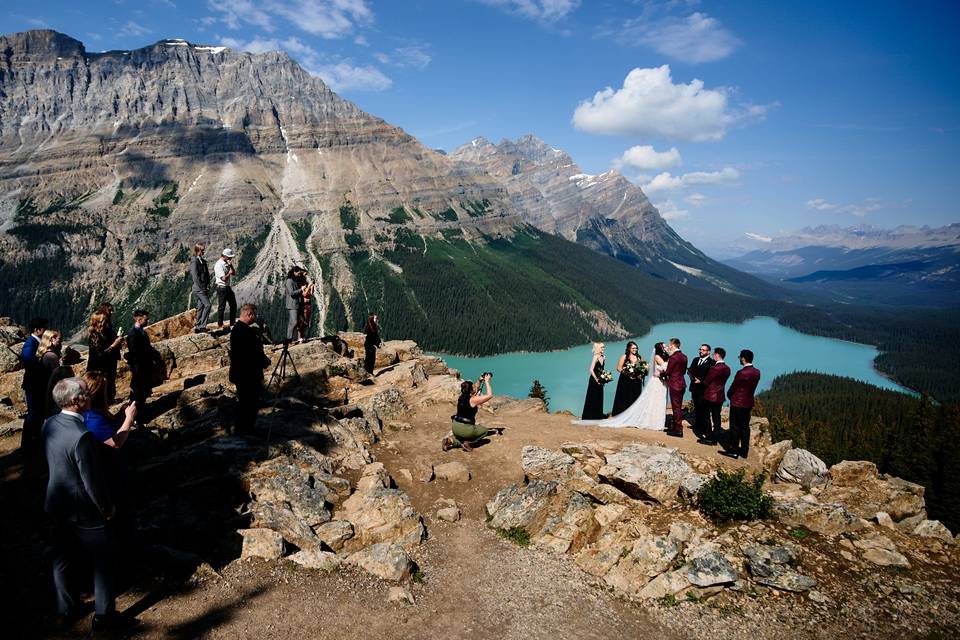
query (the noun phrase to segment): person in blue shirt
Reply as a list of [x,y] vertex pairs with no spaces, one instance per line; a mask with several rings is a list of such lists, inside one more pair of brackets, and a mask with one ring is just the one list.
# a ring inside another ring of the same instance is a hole
[[[20,355],[24,368],[22,387],[24,394],[27,411],[21,437],[21,450],[31,458],[40,454],[40,430],[46,416],[45,411],[46,383],[44,379],[37,353],[41,337],[47,328],[49,323],[46,318],[35,318],[30,321],[29,328],[30,334],[22,346]],[[39,388],[42,380],[43,386]]]
[[97,372],[86,372],[83,378],[86,384],[90,401],[90,408],[83,413],[84,426],[94,435],[95,439],[114,449],[122,447],[130,433],[134,423],[137,412],[136,404],[131,401],[123,410],[121,422],[121,414],[111,415],[107,406],[107,380],[104,374]]

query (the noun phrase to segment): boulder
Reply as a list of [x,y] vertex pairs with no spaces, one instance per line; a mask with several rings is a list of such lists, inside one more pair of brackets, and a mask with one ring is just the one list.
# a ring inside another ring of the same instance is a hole
[[842,505],[836,504],[823,504],[802,498],[796,499],[775,499],[772,511],[779,521],[789,526],[800,527],[828,536],[834,536],[849,531],[855,531],[863,527],[862,520]]
[[844,461],[832,466],[829,473],[830,481],[820,494],[819,500],[844,504],[847,508],[861,517],[869,519],[875,517],[876,512],[886,512],[894,522],[919,514],[924,508],[924,488],[920,485],[889,476],[881,478],[872,462],[858,461]]
[[270,529],[262,528],[241,529],[237,532],[242,536],[241,559],[252,557],[257,557],[269,559],[276,559],[282,557],[284,552],[284,538],[278,533]]
[[817,581],[810,577],[789,569],[785,569],[771,576],[759,577],[754,578],[757,583],[784,591],[795,592],[802,592],[811,589],[817,585]]
[[699,587],[707,587],[715,585],[728,584],[735,582],[739,576],[733,565],[718,549],[712,548],[712,545],[705,545],[702,549],[692,551],[689,555],[690,559],[686,568],[686,578],[690,583]]
[[575,462],[574,458],[565,453],[541,447],[527,445],[521,450],[521,464],[527,479],[561,480],[568,477]]
[[680,489],[687,482],[696,482],[690,477],[699,475],[680,457],[677,449],[635,444],[624,446],[619,452],[606,456],[606,465],[599,470],[598,475],[600,480],[614,486],[633,498],[651,499],[661,504],[669,505],[677,499]]
[[285,539],[303,549],[312,549],[317,547],[320,542],[310,525],[303,519],[296,515],[288,505],[266,502],[254,501],[250,506],[252,520],[251,524],[255,527],[273,530]]
[[[9,324],[5,325],[0,325],[0,346],[13,347],[25,342],[27,335],[24,330],[14,324]],[[15,354],[19,355],[21,346],[17,346],[14,350]]]
[[337,514],[338,519],[349,521],[353,525],[354,534],[344,545],[348,550],[383,542],[396,543],[410,549],[414,548],[422,541],[426,534],[420,515],[412,508],[409,497],[398,489],[375,488],[369,491],[359,491],[343,502]]
[[567,507],[562,516],[551,517],[544,526],[533,538],[533,542],[538,546],[546,548],[559,553],[564,553],[581,548],[592,533],[595,527],[592,504],[588,498],[575,492],[570,495]]
[[784,455],[777,469],[776,480],[783,482],[795,483],[807,488],[825,483],[827,478],[827,468],[825,463],[813,454],[803,449],[790,449]]
[[468,468],[461,462],[457,461],[453,461],[433,466],[433,474],[437,480],[444,480],[450,482],[466,482],[470,480],[471,476]]
[[149,325],[144,330],[150,338],[152,342],[157,342],[192,334],[196,323],[196,308],[191,310],[160,320]]
[[400,391],[394,387],[390,387],[373,395],[369,399],[362,403],[363,414],[367,417],[375,417],[381,420],[400,419],[410,414],[410,407],[406,404]]
[[501,489],[486,506],[490,526],[496,529],[509,529],[513,527],[522,527],[529,532],[538,529],[534,525],[539,523],[545,516],[549,510],[557,489],[557,482],[534,480],[523,486],[516,484]]
[[288,559],[305,568],[326,571],[335,571],[340,567],[341,559],[334,553],[317,550],[302,550],[288,556]]
[[780,465],[786,453],[793,448],[793,444],[791,440],[785,440],[772,444],[760,450],[760,464],[765,474],[770,477],[773,477]]
[[387,597],[387,602],[398,604],[408,604],[413,605],[415,602],[413,595],[408,589],[398,586],[394,586],[389,589]]
[[947,544],[953,544],[954,538],[949,529],[939,521],[935,520],[924,520],[916,526],[912,532],[913,535],[925,538],[931,538],[939,540]]
[[451,523],[459,520],[461,516],[459,508],[455,506],[451,507],[445,507],[441,508],[436,511],[436,517],[440,520]]
[[742,548],[746,561],[747,568],[755,582],[781,590],[793,592],[800,592],[808,590],[816,586],[817,582],[813,579],[797,572],[792,568],[797,558],[795,547],[786,545],[776,545],[746,544]]
[[890,529],[895,529],[895,524],[890,516],[885,512],[876,512],[875,518],[876,522],[881,526]]
[[260,503],[271,503],[277,506],[287,508],[307,525],[309,529],[329,521],[331,517],[329,506],[330,502],[339,500],[330,489],[313,475],[305,471],[287,457],[276,458],[261,466],[247,476],[249,491],[254,500]]
[[662,598],[668,595],[675,595],[685,590],[691,586],[688,576],[688,572],[684,567],[677,570],[661,574],[648,583],[637,593],[637,597],[641,599],[657,599]]
[[326,545],[334,551],[339,552],[343,548],[346,541],[352,538],[354,534],[353,524],[345,520],[335,520],[330,522],[325,523],[314,529],[317,537]]
[[863,559],[876,565],[881,566],[890,566],[908,568],[911,566],[907,558],[898,552],[880,548],[872,548],[867,550],[863,554]]
[[667,570],[680,551],[676,541],[668,536],[644,536],[634,541],[632,547],[604,576],[603,580],[621,594],[636,595],[653,578]]
[[385,488],[390,486],[391,480],[383,464],[379,462],[375,462],[365,466],[361,472],[361,476],[357,483],[357,491],[363,491],[375,488]]
[[402,545],[391,543],[377,543],[363,549],[349,556],[346,561],[349,564],[358,566],[370,574],[385,580],[397,582],[410,578],[415,569],[415,565]]
[[0,374],[11,373],[17,370],[22,366],[22,362],[18,353],[15,352],[6,346],[0,345]]

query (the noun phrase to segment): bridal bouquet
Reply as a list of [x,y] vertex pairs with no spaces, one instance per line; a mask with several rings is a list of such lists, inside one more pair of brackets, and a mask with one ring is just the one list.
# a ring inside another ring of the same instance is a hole
[[602,371],[598,377],[602,385],[611,382],[613,379],[613,373],[606,371]]
[[635,379],[641,379],[647,376],[648,370],[648,366],[646,362],[641,359],[633,363],[629,362],[625,363],[623,367],[623,372],[629,377]]

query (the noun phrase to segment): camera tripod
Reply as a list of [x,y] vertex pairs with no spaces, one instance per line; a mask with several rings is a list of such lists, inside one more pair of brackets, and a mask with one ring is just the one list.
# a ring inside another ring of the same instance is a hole
[[293,369],[293,377],[299,378],[299,373],[289,352],[289,339],[283,340],[283,347],[280,358],[271,375],[266,388],[269,393],[272,385],[276,382],[276,392],[279,394],[282,382],[287,376],[287,363]]

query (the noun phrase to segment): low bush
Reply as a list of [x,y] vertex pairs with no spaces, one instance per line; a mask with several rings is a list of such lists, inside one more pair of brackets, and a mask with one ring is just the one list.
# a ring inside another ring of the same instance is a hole
[[764,479],[763,475],[757,475],[749,481],[745,479],[745,471],[741,469],[731,473],[720,469],[715,476],[703,484],[697,496],[697,507],[702,514],[716,521],[765,519],[770,515],[773,499],[764,493],[762,487]]

